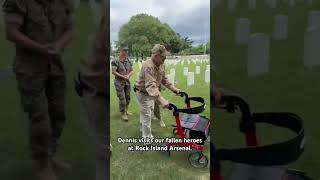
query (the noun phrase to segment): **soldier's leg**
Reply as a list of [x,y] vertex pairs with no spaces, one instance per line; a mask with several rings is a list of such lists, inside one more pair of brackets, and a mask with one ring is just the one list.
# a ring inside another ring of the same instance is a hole
[[121,113],[124,113],[126,110],[126,103],[127,105],[126,101],[125,90],[125,86],[123,84],[115,82],[115,87],[117,95],[119,99],[119,109]]
[[124,87],[125,91],[126,105],[126,111],[128,115],[132,115],[129,111],[128,113],[129,106],[131,99],[131,85],[130,84],[126,84],[125,89]]
[[131,99],[131,84],[126,84],[124,90],[125,91],[126,105],[127,111],[128,109],[128,107],[130,103]]
[[47,83],[46,92],[46,93],[48,100],[48,107],[49,113],[52,132],[52,137],[50,143],[49,152],[51,157],[53,157],[57,150],[59,140],[66,122],[65,111],[65,98],[66,80],[64,75],[58,75],[56,76],[49,76]]
[[109,109],[106,105],[108,98],[104,97],[92,95],[88,93],[84,93],[83,101],[86,112],[88,117],[90,132],[89,130],[91,142],[93,142],[94,149],[96,162],[96,180],[103,180],[108,179],[109,175],[109,162],[110,156],[109,154],[110,150],[109,143],[110,145],[109,138],[109,123],[107,119],[109,115]]
[[155,101],[154,106],[154,113],[155,117],[159,120],[161,120],[161,113],[160,115],[161,111],[160,113],[160,108],[159,104]]
[[144,93],[136,92],[138,101],[139,99],[140,109],[140,121],[142,125],[142,137],[145,138],[153,138],[151,130],[151,115],[153,110],[154,104],[154,100],[150,97],[143,94]]
[[47,111],[48,106],[47,99],[45,93],[45,85],[46,79],[45,75],[34,75],[16,74],[18,89],[20,93],[21,97],[21,101],[24,111],[28,114],[29,120],[29,126],[30,134],[29,138],[32,158],[36,160],[43,160],[48,158],[48,153],[49,141],[51,136],[50,119],[49,121],[48,109]]

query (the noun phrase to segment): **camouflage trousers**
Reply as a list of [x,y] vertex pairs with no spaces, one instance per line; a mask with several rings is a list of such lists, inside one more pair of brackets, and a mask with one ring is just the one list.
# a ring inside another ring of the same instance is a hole
[[128,105],[129,107],[131,97],[130,96],[131,87],[130,83],[119,81],[115,81],[114,85],[115,85],[116,92],[119,99],[119,111],[122,112],[126,112],[128,109]]
[[16,73],[16,79],[21,98],[21,102],[24,110],[28,115],[29,123],[29,140],[31,151],[31,156],[35,159],[52,157],[56,152],[58,145],[58,141],[64,128],[66,119],[65,116],[65,96],[66,80],[64,74],[58,75],[49,75],[46,73],[32,73],[26,74]]
[[84,113],[82,117],[87,117],[82,121],[84,126],[83,126],[87,131],[88,136],[89,134],[89,139],[92,144],[91,145],[96,163],[96,180],[104,180],[109,178],[109,162],[110,158],[109,153],[110,144],[109,139],[109,131],[110,133],[109,127],[110,127],[108,119],[109,115],[109,109],[107,106],[108,97],[93,95],[85,91],[83,97],[81,98],[82,104],[82,108],[81,112]]
[[153,111],[155,117],[159,120],[161,120],[161,114],[160,105],[155,101],[154,106],[154,110],[153,108],[154,113]]

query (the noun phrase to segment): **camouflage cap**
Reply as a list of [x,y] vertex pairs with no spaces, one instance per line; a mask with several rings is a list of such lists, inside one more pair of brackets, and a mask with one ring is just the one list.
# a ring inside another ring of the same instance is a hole
[[152,54],[156,55],[157,54],[161,54],[159,55],[166,57],[164,56],[168,56],[171,54],[166,50],[165,46],[164,46],[160,44],[155,44],[153,48],[152,49]]

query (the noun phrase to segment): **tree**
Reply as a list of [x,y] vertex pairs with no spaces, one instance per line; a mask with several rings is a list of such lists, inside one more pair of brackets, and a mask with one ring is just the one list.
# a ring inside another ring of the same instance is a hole
[[163,44],[170,47],[172,53],[177,53],[182,50],[191,46],[192,42],[189,38],[181,38],[179,34],[178,34],[166,23],[161,23],[159,19],[155,17],[145,14],[138,14],[130,18],[129,22],[125,24],[120,28],[119,33],[119,40],[116,45],[124,44],[128,45],[130,52],[135,56],[137,61],[140,56],[144,60],[146,56],[150,56],[151,52],[150,51],[154,44]]
[[206,53],[204,54],[209,54],[210,52],[210,42],[209,42],[205,44],[201,44],[197,46],[192,48],[191,51],[192,54],[196,55],[200,55]]

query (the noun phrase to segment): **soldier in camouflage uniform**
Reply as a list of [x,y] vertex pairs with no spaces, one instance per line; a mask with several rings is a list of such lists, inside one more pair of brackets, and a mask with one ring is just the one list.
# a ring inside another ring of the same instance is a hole
[[65,89],[66,83],[65,72],[62,60],[62,53],[66,45],[70,42],[72,35],[72,22],[71,18],[72,12],[72,7],[63,0],[6,0],[3,4],[4,20],[5,18],[7,39],[15,44],[16,50],[15,58],[13,68],[15,74],[23,108],[26,113],[28,113],[30,128],[30,141],[31,153],[37,169],[37,175],[39,179],[46,179],[55,180],[57,178],[51,167],[60,167],[69,168],[68,164],[58,162],[53,159],[58,146],[58,141],[61,135],[66,120],[65,115]]
[[132,115],[130,114],[132,113],[128,112],[128,108],[130,101],[130,93],[131,89],[130,78],[132,76],[133,72],[132,68],[133,64],[132,63],[128,58],[128,49],[125,45],[120,48],[120,52],[119,59],[115,60],[111,62],[112,69],[112,73],[115,77],[114,83],[117,95],[119,99],[119,109],[121,113],[121,116],[123,120],[128,121],[128,115]]
[[151,130],[151,118],[152,112],[154,108],[155,101],[164,108],[168,107],[169,103],[161,94],[159,90],[160,85],[163,85],[175,93],[179,95],[180,90],[175,87],[168,79],[165,75],[165,66],[163,65],[167,55],[169,55],[169,53],[163,45],[157,44],[152,48],[152,55],[151,59],[146,60],[143,64],[137,81],[135,84],[134,89],[139,106],[140,110],[140,128],[142,132],[142,138],[153,138]]

